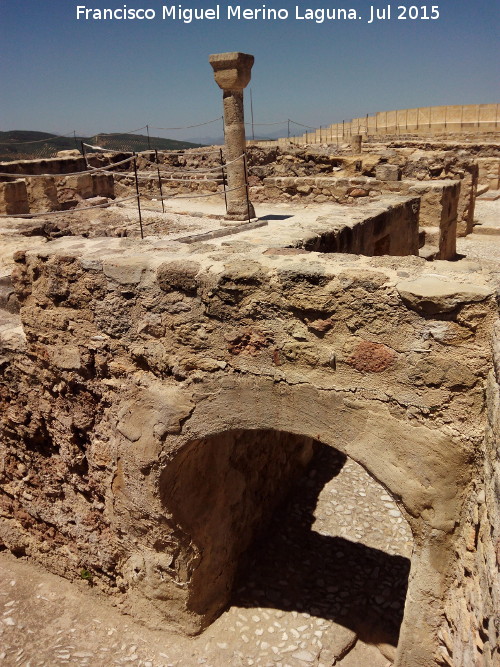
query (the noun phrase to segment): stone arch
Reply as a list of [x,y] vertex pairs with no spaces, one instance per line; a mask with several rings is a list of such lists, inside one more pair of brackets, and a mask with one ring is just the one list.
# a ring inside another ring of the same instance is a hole
[[[286,611],[307,612],[348,628],[364,642],[397,646],[403,606],[406,597],[409,560],[401,555],[390,555],[376,547],[335,533],[328,535],[314,527],[316,508],[325,485],[341,472],[348,458],[333,448],[308,438],[275,431],[237,431],[226,432],[186,444],[162,472],[160,492],[165,509],[186,537],[186,562],[190,563],[188,609],[202,618],[207,626],[229,603],[245,607],[273,607]],[[375,600],[386,596],[386,579],[399,582],[400,588],[390,601],[402,606],[383,610]],[[325,596],[333,586],[343,591],[336,602],[325,606]],[[345,488],[342,502],[356,502]],[[322,588],[317,585],[317,577],[323,577]],[[374,578],[370,575],[376,569],[380,574]],[[336,608],[341,599],[342,609]],[[300,511],[291,509],[300,505]],[[268,595],[270,587],[275,591]]]
[[[141,503],[156,507],[159,514],[168,516],[171,524],[176,526],[179,547],[174,558],[184,566],[184,580],[178,583],[183,593],[177,596],[177,617],[191,620],[181,621],[182,627],[200,628],[205,624],[199,609],[193,609],[190,600],[190,586],[201,557],[196,551],[196,537],[184,530],[174,508],[168,505],[171,498],[165,488],[166,479],[173,483],[176,464],[192,447],[202,447],[215,438],[226,438],[227,434],[257,432],[289,434],[303,454],[314,440],[333,447],[363,466],[396,500],[412,529],[415,547],[412,559],[407,601],[400,636],[397,661],[398,666],[435,664],[436,634],[440,619],[439,601],[449,582],[449,566],[453,537],[467,483],[467,452],[446,433],[420,425],[414,425],[387,403],[357,397],[356,393],[316,387],[306,383],[291,384],[267,378],[248,376],[226,378],[222,383],[209,382],[197,384],[195,393],[190,396],[194,408],[182,425],[182,434],[167,436],[162,445],[161,464],[156,466],[156,472],[149,475],[148,493],[143,486]],[[145,467],[144,456],[131,457],[129,452],[125,462],[127,469],[124,479],[139,479],[138,461]],[[209,618],[213,613],[212,602],[207,601],[205,611]],[[196,475],[187,475],[188,484],[196,484]],[[196,474],[204,474],[202,465]],[[183,497],[180,489],[176,498]],[[162,599],[170,598],[167,592]]]

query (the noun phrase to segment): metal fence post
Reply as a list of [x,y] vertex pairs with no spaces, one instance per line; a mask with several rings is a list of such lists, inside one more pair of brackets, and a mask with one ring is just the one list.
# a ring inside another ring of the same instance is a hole
[[134,167],[135,181],[137,202],[139,219],[141,239],[144,239],[142,222],[142,218],[140,202],[140,197],[138,180],[137,169],[137,157],[134,151],[134,161],[133,159]]
[[225,168],[222,149],[220,149],[220,157],[222,169],[223,184],[224,194],[226,212],[226,214],[228,209],[227,204],[226,183],[226,178],[224,168]]
[[155,150],[155,154],[157,170],[158,180],[161,199],[162,207],[162,212],[165,213],[164,201],[163,198],[162,183],[160,174],[158,156],[158,152],[156,148]]

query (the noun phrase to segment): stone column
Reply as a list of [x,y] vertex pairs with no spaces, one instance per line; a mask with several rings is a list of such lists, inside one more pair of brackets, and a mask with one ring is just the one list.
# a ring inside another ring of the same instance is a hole
[[351,146],[353,154],[358,155],[356,154],[361,154],[362,150],[361,149],[362,140],[362,136],[358,134],[356,135],[352,135],[351,140]]
[[226,162],[237,160],[227,167],[227,182],[228,186],[227,201],[228,207],[226,220],[243,221],[255,217],[253,205],[247,202],[245,167],[243,159],[236,160],[246,151],[243,99],[243,90],[250,81],[254,56],[237,52],[228,53],[209,55],[209,61],[214,71],[215,81],[223,91],[224,126],[225,130],[225,152]]

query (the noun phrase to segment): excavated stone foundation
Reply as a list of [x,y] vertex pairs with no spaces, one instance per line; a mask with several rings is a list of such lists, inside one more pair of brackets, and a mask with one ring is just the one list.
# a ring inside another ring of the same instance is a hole
[[[402,667],[429,665],[472,665],[481,652],[485,665],[494,665],[498,629],[494,618],[499,586],[493,575],[498,546],[495,448],[498,416],[496,276],[488,265],[472,260],[426,262],[418,253],[420,197],[391,195],[306,220],[271,219],[256,229],[177,240],[165,238],[62,238],[16,254],[12,275],[1,284],[6,315],[0,330],[2,469],[0,540],[15,555],[28,556],[72,580],[89,571],[95,584],[128,613],[154,628],[168,625],[188,634],[200,632],[226,607],[243,555],[321,444],[359,463],[392,497],[412,530],[414,544],[406,601],[395,665]],[[445,214],[441,198],[435,206],[448,229],[456,219],[458,189],[444,182],[428,191],[451,192]]]

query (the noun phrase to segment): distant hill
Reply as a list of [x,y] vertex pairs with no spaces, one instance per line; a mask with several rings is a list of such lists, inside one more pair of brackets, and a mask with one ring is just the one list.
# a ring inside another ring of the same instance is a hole
[[14,130],[16,131],[0,131],[0,161],[7,161],[25,159],[47,158],[55,156],[58,151],[80,148],[82,142],[117,151],[141,151],[149,148],[161,150],[176,150],[199,147],[205,144],[154,137],[150,137],[148,145],[148,137],[144,135],[119,133],[96,135],[92,137],[75,137],[71,135],[67,137],[59,137],[53,134],[43,132]]

